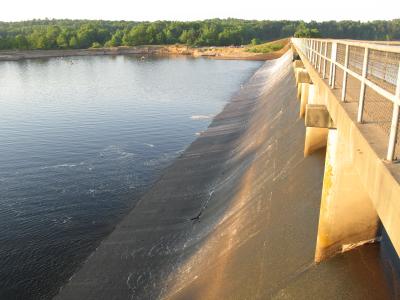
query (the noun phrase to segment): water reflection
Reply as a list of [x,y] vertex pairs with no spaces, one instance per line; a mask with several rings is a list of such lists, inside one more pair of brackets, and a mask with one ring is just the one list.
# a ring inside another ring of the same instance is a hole
[[148,57],[143,61],[137,56],[107,56],[103,57],[77,57],[0,62],[0,223],[0,295],[1,299],[50,297],[71,274],[124,214],[132,207],[146,188],[160,173],[210,122],[209,118],[197,119],[192,116],[217,114],[242,83],[260,66],[260,62],[228,61],[182,58],[173,59]]

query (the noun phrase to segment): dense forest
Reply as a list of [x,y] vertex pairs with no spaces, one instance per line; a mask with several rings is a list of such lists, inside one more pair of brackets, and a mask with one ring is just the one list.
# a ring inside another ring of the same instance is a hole
[[381,40],[400,40],[400,19],[389,21],[377,21],[367,22],[347,21],[311,22],[307,23],[300,21],[265,21],[230,19],[215,19],[190,22],[168,21],[144,22],[122,21],[59,20],[46,20],[15,22],[0,22],[0,49],[72,49],[145,45],[173,44],[177,43],[195,46],[225,46],[232,45],[255,44],[291,36],[295,36]]

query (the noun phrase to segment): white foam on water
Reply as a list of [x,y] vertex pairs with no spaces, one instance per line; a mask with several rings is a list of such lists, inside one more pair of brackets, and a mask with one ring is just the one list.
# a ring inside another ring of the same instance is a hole
[[39,168],[43,170],[44,169],[49,169],[66,168],[70,168],[75,167],[81,165],[85,164],[83,163],[85,162],[82,162],[78,163],[67,163],[59,164],[50,166],[46,166]]
[[190,119],[195,120],[206,120],[212,118],[212,115],[194,115],[190,117]]
[[151,148],[155,147],[154,146],[154,144],[144,143],[142,144]]

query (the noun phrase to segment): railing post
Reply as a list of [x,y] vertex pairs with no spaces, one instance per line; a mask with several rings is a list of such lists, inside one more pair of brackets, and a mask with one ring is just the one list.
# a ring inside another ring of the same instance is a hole
[[304,44],[305,51],[307,58],[310,58],[310,52],[308,50],[308,41],[306,39],[302,39],[302,43]]
[[396,102],[393,103],[393,111],[391,125],[389,140],[387,156],[387,160],[392,162],[395,158],[395,154],[397,138],[398,126],[399,120],[399,116],[400,94],[400,63],[399,66],[397,77],[396,91],[395,94]]
[[314,52],[315,54],[314,63],[314,67],[317,68],[318,58],[318,42],[319,41],[315,40],[315,48]]
[[337,47],[337,43],[335,42],[332,43],[331,58],[331,62],[330,79],[330,84],[331,88],[334,88],[335,84],[336,66]]
[[325,44],[324,55],[325,59],[324,57],[323,69],[323,73],[322,78],[324,79],[326,78],[325,73],[326,75],[326,69],[327,59],[326,61],[327,51],[328,43],[326,40]]
[[313,52],[314,48],[314,40],[311,40],[311,54],[312,52],[311,58],[311,62],[310,60],[311,64],[312,65],[313,65],[314,55],[314,50]]
[[314,68],[316,67],[317,57],[317,42],[318,41],[314,40],[314,64],[313,62]]
[[321,64],[322,56],[321,58],[322,54],[322,43],[324,42],[320,41],[319,44],[319,49],[318,54],[319,52],[318,67],[318,72],[321,73]]
[[332,76],[333,62],[332,64],[333,60],[333,51],[332,53],[333,47],[333,41],[331,44],[331,63],[329,69],[329,86],[333,85],[332,84]]
[[360,89],[359,104],[358,110],[357,121],[360,123],[362,123],[363,119],[363,112],[365,96],[365,91],[366,87],[365,80],[367,75],[368,61],[368,57],[369,51],[368,47],[365,47],[363,64],[362,75],[361,85]]
[[345,67],[343,71],[343,75],[342,90],[341,100],[344,101],[345,101],[347,85],[347,76],[348,76],[347,72],[349,56],[349,46],[350,45],[346,44],[345,56],[344,67]]

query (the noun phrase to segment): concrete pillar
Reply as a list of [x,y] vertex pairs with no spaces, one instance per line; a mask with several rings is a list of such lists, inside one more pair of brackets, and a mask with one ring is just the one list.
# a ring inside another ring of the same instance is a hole
[[307,127],[306,130],[305,142],[304,151],[304,157],[306,157],[310,155],[317,150],[325,147],[327,143],[328,129],[326,128],[321,128]]
[[304,117],[305,113],[306,105],[308,104],[308,100],[309,96],[313,97],[314,93],[314,87],[312,84],[306,83],[302,83],[301,85],[302,89],[301,94],[300,113],[300,117]]
[[[304,153],[305,158],[310,155],[317,150],[325,147],[327,143],[328,132],[328,128],[321,128],[307,127],[306,130],[305,140]],[[307,98],[307,104],[322,104],[321,99],[318,99],[318,94],[316,90],[318,88],[314,85],[310,85],[309,90],[309,94]]]
[[325,169],[321,202],[318,233],[315,257],[315,261],[319,262],[341,252],[349,250],[355,247],[375,240],[378,232],[378,217],[373,204],[362,185],[358,174],[354,167],[353,157],[350,150],[351,145],[345,141],[347,140],[339,130],[330,129],[328,138],[325,165]]
[[302,84],[304,84],[299,82],[297,86],[297,99],[299,100],[301,99],[302,85]]
[[299,100],[301,99],[302,83],[311,83],[311,80],[309,75],[307,71],[303,68],[295,68],[295,75],[297,87],[297,97]]
[[304,65],[302,61],[300,60],[294,60],[293,63],[293,67],[294,69],[299,68],[304,68]]
[[296,84],[303,83],[311,83],[311,80],[309,75],[305,68],[296,68],[295,71]]

